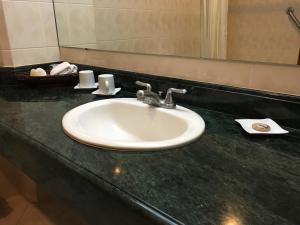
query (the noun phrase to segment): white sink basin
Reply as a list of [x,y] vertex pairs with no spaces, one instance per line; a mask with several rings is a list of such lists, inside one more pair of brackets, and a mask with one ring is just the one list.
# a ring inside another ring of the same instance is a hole
[[203,120],[199,115],[192,111],[183,107],[179,106],[174,109],[155,108],[131,98],[127,99],[110,99],[97,101],[85,104],[75,108],[65,114],[62,123],[65,133],[72,138],[84,144],[99,147],[103,147],[112,149],[127,150],[157,150],[180,146],[192,141],[199,137],[203,133],[205,128],[205,124]]

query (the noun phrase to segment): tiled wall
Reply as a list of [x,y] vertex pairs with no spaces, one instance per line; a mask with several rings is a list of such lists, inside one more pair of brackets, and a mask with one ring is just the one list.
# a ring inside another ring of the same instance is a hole
[[118,51],[135,52],[139,52],[155,54],[180,55],[184,56],[197,57],[200,55],[200,0],[178,0],[174,1],[164,0],[141,0],[137,1],[129,0],[54,0],[58,26],[59,42],[61,46],[70,47],[76,47]]
[[52,0],[26,0],[22,1],[14,0],[2,0],[0,3],[0,49],[0,66],[18,66],[41,63],[59,60],[59,51],[56,32],[54,15],[52,3]]
[[175,57],[120,53],[112,52],[107,52],[92,50],[88,50],[69,48],[61,48],[61,56],[62,60],[71,61],[75,63],[87,64],[104,67],[144,73],[153,74],[190,80],[247,88],[294,95],[300,95],[300,66],[286,66],[235,62],[208,60]]
[[[183,58],[175,57],[132,54],[65,48],[61,48],[61,59],[77,63],[81,63],[112,68],[186,79],[211,83],[223,84],[233,86],[249,88],[296,95],[300,95],[300,67],[231,62]],[[51,0],[26,0],[22,1],[14,0],[1,0],[0,5],[0,66],[16,66],[55,61],[59,60],[59,54],[56,37],[53,10]],[[92,12],[87,10],[84,14],[78,9],[83,5],[89,6],[93,4],[92,0],[86,0],[85,4],[82,0],[70,0],[74,6],[74,11],[69,15],[71,19],[76,20],[81,24],[88,26],[87,23],[92,24],[92,20],[87,17]],[[102,0],[102,4],[120,4],[126,0]],[[85,35],[81,27],[73,27],[74,36],[81,35]],[[73,37],[69,33],[68,37],[76,43],[76,37]],[[94,44],[93,40],[86,37],[87,43]],[[174,0],[172,7],[176,7],[176,3],[181,0]],[[128,1],[137,4],[144,1]],[[272,8],[273,3],[267,5]],[[154,1],[145,1],[149,4]],[[159,0],[161,1],[171,2],[168,0]],[[118,21],[123,17],[117,17]],[[290,43],[289,38],[285,42]],[[278,45],[282,42],[278,39]],[[161,3],[158,6],[165,5]]]
[[200,57],[200,1],[198,0],[142,0],[137,1],[129,0],[94,0],[95,4],[95,14],[97,23],[96,30],[97,48],[103,50],[107,50],[131,52],[135,52],[156,54],[177,55],[195,57]]
[[[200,33],[200,12],[201,5],[199,0],[141,0],[137,1],[131,0],[55,0],[55,5],[61,46],[77,47],[138,53],[172,55],[199,57],[201,40]],[[296,64],[299,52],[299,44],[300,34],[296,27],[290,20],[285,11],[290,5],[300,12],[300,0],[229,0],[227,59],[292,64]]]
[[286,13],[286,9],[291,6],[295,8],[296,12],[300,14],[300,0],[294,0],[229,0],[229,7],[228,32],[228,58],[233,59],[240,59],[252,61],[268,62],[290,64],[297,64],[300,45],[300,32],[294,24],[288,17]]
[[54,5],[55,9],[56,19],[58,30],[59,42],[60,46],[70,46],[84,48],[96,48],[95,20],[94,0],[54,0]]
[[0,156],[0,195],[1,205],[0,224],[3,225],[86,225],[88,224],[79,214],[72,210],[61,200],[57,198],[47,191],[42,188],[42,186],[36,183],[22,171],[4,157]]

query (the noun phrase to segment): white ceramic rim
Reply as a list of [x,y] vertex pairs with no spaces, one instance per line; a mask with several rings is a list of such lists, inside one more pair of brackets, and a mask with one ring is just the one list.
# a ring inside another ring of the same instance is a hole
[[[202,135],[205,129],[205,123],[201,116],[189,109],[179,106],[176,107],[176,109],[171,109],[157,108],[155,110],[164,111],[173,115],[177,117],[184,117],[189,125],[186,131],[180,136],[175,138],[162,141],[141,142],[132,142],[118,141],[105,138],[94,138],[81,132],[77,129],[72,129],[77,122],[74,118],[78,118],[80,114],[96,106],[109,104],[113,102],[120,102],[134,105],[138,105],[140,107],[152,107],[148,105],[138,101],[133,98],[118,98],[114,99],[108,99],[91,102],[77,107],[71,110],[64,115],[62,122],[63,129],[66,134],[73,139],[83,144],[99,148],[106,148],[115,150],[120,151],[134,151],[139,150],[148,151],[161,150],[180,147],[194,141]],[[188,117],[184,114],[189,113]]]
[[101,74],[97,76],[99,77],[97,78],[110,78],[115,76],[112,74]]
[[78,74],[93,74],[94,76],[94,74],[93,70],[82,70],[78,72],[80,73]]

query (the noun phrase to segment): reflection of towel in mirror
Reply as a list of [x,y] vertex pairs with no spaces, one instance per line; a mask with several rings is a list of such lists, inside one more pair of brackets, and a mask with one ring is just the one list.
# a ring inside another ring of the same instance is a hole
[[76,73],[78,68],[77,67],[76,65],[68,63],[69,62],[64,62],[62,63],[61,63],[56,66],[51,70],[50,75],[63,75],[72,73]]

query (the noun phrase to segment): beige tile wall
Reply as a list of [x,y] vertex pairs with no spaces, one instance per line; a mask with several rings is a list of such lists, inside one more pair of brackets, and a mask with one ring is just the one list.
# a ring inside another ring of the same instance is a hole
[[[119,53],[66,48],[61,48],[61,59],[74,62],[125,70],[186,79],[191,80],[235,86],[295,95],[300,95],[300,67],[272,65],[204,60],[174,57]],[[0,3],[0,66],[16,66],[55,61],[59,60],[59,51],[57,44],[51,0],[26,0],[22,1],[12,0],[2,0]],[[92,4],[92,0],[71,0],[73,5],[79,3],[84,5],[88,5]],[[126,0],[103,0],[103,3],[110,4],[114,3],[118,5]],[[77,43],[78,46],[89,46],[95,43]]]
[[9,44],[7,32],[6,26],[6,22],[3,8],[3,4],[1,0],[0,3],[0,66],[5,65],[12,64],[11,59],[10,51],[4,50],[9,48]]
[[59,39],[60,45],[67,47],[76,47],[129,52],[139,52],[157,54],[178,55],[198,57],[200,54],[200,0],[178,0],[174,1],[164,0],[141,0],[137,1],[129,0],[55,0],[55,10],[57,18]]
[[[59,50],[57,40],[53,7],[51,0],[26,0],[22,1],[14,0],[2,0],[0,3],[1,30],[1,34],[0,56],[2,56],[0,60],[0,66],[18,66],[41,63],[59,60]],[[3,42],[2,39],[3,35],[5,37]]]
[[54,0],[55,12],[57,20],[56,19],[58,30],[59,42],[60,46],[69,46],[85,48],[96,48],[95,20],[94,0]]
[[254,61],[290,64],[297,64],[300,45],[300,32],[290,19],[286,13],[286,9],[291,6],[295,7],[296,12],[300,14],[300,0],[295,0],[229,0],[228,36],[228,58],[233,59],[238,59]]
[[0,155],[0,199],[1,204],[0,225],[88,225],[83,218],[75,212],[70,209],[65,203],[55,197],[50,193],[44,190],[41,186],[37,184],[14,165],[5,158]]
[[130,71],[159,75],[203,82],[219,84],[247,88],[287,94],[294,95],[300,95],[300,67],[292,66],[287,66],[247,63],[219,61],[175,57],[132,54],[99,51],[70,48],[60,48],[62,60],[70,61],[76,63],[86,64]]
[[95,13],[97,24],[96,28],[97,48],[103,50],[133,52],[151,54],[182,55],[181,56],[200,57],[200,0],[176,0],[172,1],[166,0],[141,0],[137,1],[129,0],[94,0],[95,4]]

